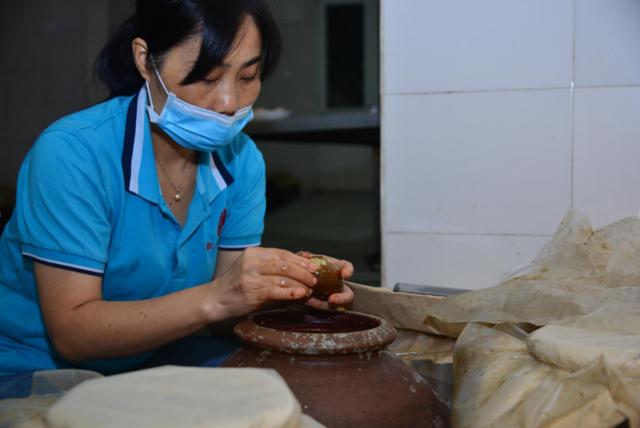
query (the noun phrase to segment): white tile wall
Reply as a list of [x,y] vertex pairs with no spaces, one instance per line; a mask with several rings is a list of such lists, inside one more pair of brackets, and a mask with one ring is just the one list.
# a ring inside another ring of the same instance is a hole
[[590,215],[593,224],[600,227],[626,216],[635,216],[639,214],[640,202],[640,87],[623,88],[612,88],[578,89],[575,94],[575,172],[574,203],[577,208]]
[[383,286],[391,286],[400,281],[468,288],[490,286],[515,265],[529,261],[545,243],[570,205],[588,214],[597,228],[640,210],[640,170],[637,166],[640,154],[640,0],[480,1],[382,0],[382,74],[383,78],[382,143]]
[[385,248],[383,264],[385,268],[386,285],[392,287],[398,282],[468,289],[476,289],[496,285],[502,276],[513,268],[533,260],[541,247],[548,241],[548,237],[441,235],[384,233]]
[[571,104],[569,90],[549,90],[435,95],[385,95],[383,138],[385,145],[384,191],[386,199],[385,230],[391,232],[423,232],[551,234],[570,203],[570,166]]
[[527,88],[568,87],[571,81],[572,71],[572,0],[540,0],[532,1],[488,0],[481,1],[469,0],[448,1],[436,0],[381,0],[383,68],[383,93],[405,93]]
[[588,86],[640,84],[640,0],[615,0],[611,1],[595,0],[577,0],[575,12],[575,50],[575,81],[577,86]]

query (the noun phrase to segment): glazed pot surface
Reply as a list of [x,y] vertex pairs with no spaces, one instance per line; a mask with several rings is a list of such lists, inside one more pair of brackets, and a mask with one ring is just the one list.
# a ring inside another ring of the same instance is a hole
[[258,367],[275,369],[285,380],[300,402],[304,412],[331,428],[338,427],[449,427],[449,411],[419,374],[393,354],[383,349],[395,339],[395,329],[382,319],[368,315],[351,312],[324,312],[312,310],[308,311],[269,311],[256,314],[236,326],[236,332],[245,345],[225,362],[226,367]]

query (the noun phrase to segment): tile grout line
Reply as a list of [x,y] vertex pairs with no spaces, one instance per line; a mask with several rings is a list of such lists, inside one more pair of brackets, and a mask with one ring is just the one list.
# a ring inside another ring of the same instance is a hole
[[574,209],[575,197],[575,188],[574,190],[575,182],[575,85],[576,63],[576,0],[572,0],[572,77],[570,99],[570,124],[571,128],[570,153],[570,208]]
[[538,91],[561,90],[566,90],[570,88],[562,86],[553,87],[527,88],[505,88],[483,89],[448,90],[436,91],[427,91],[405,92],[395,92],[384,94],[387,95],[400,96],[423,95],[442,95],[465,94],[482,93],[523,92]]
[[476,233],[468,232],[470,233],[460,232],[432,232],[410,231],[386,231],[385,234],[404,235],[436,236],[457,236],[480,237],[542,237],[546,238],[553,237],[553,234],[541,234],[519,233]]
[[523,92],[532,92],[553,91],[564,90],[585,89],[607,89],[630,88],[640,88],[640,83],[636,84],[597,85],[591,85],[575,86],[574,82],[572,81],[569,86],[563,87],[518,88],[504,89],[490,89],[468,90],[429,91],[407,92],[397,92],[385,93],[381,95],[391,96],[444,95],[468,94],[483,93],[500,93]]
[[381,0],[378,4],[379,28],[379,86],[380,142],[378,155],[379,163],[379,210],[380,214],[379,223],[380,267],[380,283],[381,287],[390,286],[390,284],[386,284],[388,268],[386,264],[386,257],[387,255],[385,238],[386,232],[385,228],[387,212],[385,203],[386,199],[385,182],[386,184],[386,156],[385,133],[386,128],[385,117],[386,96],[384,95],[386,84],[386,71],[384,66],[386,57],[385,41],[386,37],[386,21],[384,11],[386,6],[386,0]]

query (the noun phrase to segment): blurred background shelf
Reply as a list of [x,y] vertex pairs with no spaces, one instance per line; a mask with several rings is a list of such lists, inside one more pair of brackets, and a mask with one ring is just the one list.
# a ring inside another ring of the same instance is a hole
[[353,191],[333,192],[319,193],[304,197],[269,211],[266,218],[266,229],[263,238],[263,246],[283,248],[293,251],[306,250],[316,253],[320,253],[351,261],[355,268],[353,281],[365,284],[379,286],[380,280],[379,255],[376,261],[375,256],[379,249],[378,225],[374,224],[375,220],[374,212],[378,209],[373,192]]
[[344,111],[312,114],[294,115],[283,119],[271,120],[255,120],[248,125],[247,131],[255,140],[272,141],[288,141],[315,142],[347,144],[361,144],[379,147],[380,143],[380,117],[376,107],[370,111]]

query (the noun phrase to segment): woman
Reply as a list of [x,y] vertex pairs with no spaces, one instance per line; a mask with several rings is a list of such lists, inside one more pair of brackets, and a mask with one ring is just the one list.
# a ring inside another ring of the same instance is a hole
[[[80,366],[109,373],[134,369],[149,360],[153,351],[215,323],[251,312],[267,302],[305,299],[308,305],[324,309],[330,304],[348,304],[354,296],[350,290],[330,296],[328,303],[309,298],[316,281],[308,255],[259,247],[265,209],[265,171],[263,159],[253,142],[241,130],[252,117],[251,107],[260,93],[261,83],[274,69],[281,49],[278,30],[263,0],[138,0],[135,16],[126,22],[100,55],[96,64],[97,74],[112,92],[110,100],[59,120],[43,132],[20,168],[16,209],[0,241],[0,374],[7,383],[33,371]],[[232,348],[220,339],[205,365],[220,361]],[[351,263],[340,261],[345,279],[353,274]]]

